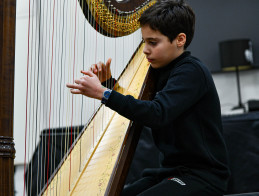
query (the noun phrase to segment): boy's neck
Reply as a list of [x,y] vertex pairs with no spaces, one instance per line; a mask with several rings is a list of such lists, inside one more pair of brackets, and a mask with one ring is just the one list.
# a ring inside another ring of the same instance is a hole
[[179,54],[181,55],[179,55],[168,64],[169,65],[177,63],[179,61],[186,56],[190,54],[191,53],[185,50],[184,50]]

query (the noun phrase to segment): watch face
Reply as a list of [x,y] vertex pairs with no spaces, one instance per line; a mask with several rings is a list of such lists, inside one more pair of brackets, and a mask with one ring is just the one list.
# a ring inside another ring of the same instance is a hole
[[105,91],[104,93],[104,97],[107,98],[109,98],[110,92],[111,91]]
[[107,104],[106,103],[111,93],[111,90],[105,90],[103,94],[103,97],[101,101],[103,104]]

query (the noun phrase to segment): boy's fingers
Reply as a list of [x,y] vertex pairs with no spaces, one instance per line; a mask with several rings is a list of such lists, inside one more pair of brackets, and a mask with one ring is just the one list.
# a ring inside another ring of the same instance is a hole
[[67,84],[65,85],[69,88],[76,88],[77,85],[71,84]]
[[86,71],[88,72],[87,75],[90,75],[88,76],[92,77],[96,75],[91,71]]
[[106,68],[109,69],[111,64],[111,60],[113,59],[109,58],[106,63]]
[[73,94],[82,94],[82,91],[77,89],[72,89],[69,91]]
[[80,80],[76,79],[73,81],[77,84],[81,84],[83,82],[81,81],[83,80],[79,79]]
[[96,74],[97,73],[102,71],[103,70],[109,70],[110,68],[111,60],[113,59],[109,58],[106,63],[105,65],[104,63],[100,61],[96,64],[92,64],[89,70]]
[[91,71],[95,73],[97,73],[98,68],[97,65],[98,64],[92,64],[90,68]]
[[85,75],[87,71],[83,70],[81,70],[81,74],[82,73]]
[[101,72],[102,71],[103,63],[102,64],[98,64],[97,66],[98,72]]
[[67,84],[67,87],[70,88],[71,88],[70,91],[75,90],[77,90],[81,92],[84,91],[85,87],[79,84]]
[[97,65],[98,69],[98,71],[101,71],[101,69],[104,65],[104,63],[100,61],[99,61]]
[[94,74],[93,73],[91,70],[85,71],[86,70],[81,70],[81,74],[82,72],[85,76],[86,75],[90,76],[90,73]]

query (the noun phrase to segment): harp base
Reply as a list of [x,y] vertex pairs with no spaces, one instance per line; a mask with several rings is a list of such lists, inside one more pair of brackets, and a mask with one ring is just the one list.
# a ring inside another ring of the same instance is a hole
[[13,184],[14,180],[14,164],[15,152],[13,139],[12,137],[0,136],[0,167],[1,179],[0,177],[1,196],[13,196],[14,194],[14,188]]

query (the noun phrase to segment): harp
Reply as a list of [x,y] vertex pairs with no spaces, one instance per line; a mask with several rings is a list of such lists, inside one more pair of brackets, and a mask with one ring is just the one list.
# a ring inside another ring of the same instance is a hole
[[[149,63],[145,59],[142,53],[143,44],[135,44],[141,42],[141,37],[139,32],[134,33],[138,28],[137,20],[143,11],[155,2],[142,0],[123,1],[77,0],[72,1],[64,0],[30,0],[29,5],[30,15],[28,29],[27,89],[26,101],[25,140],[25,163],[30,162],[26,165],[25,184],[25,190],[28,195],[119,195],[125,180],[129,166],[130,160],[133,155],[139,131],[131,131],[141,129],[141,126],[131,122],[93,100],[70,95],[65,86],[66,82],[73,81],[80,69],[88,69],[90,64],[100,59],[104,61],[114,53],[123,57],[113,56],[113,76],[119,79],[114,89],[124,94],[130,94],[138,98],[140,94],[144,100],[151,96],[149,82],[152,73],[148,74]],[[61,151],[57,151],[57,143],[60,143]],[[38,149],[39,154],[31,153]],[[118,64],[128,65],[120,68]],[[61,160],[55,160],[59,155]],[[44,142],[40,142],[39,135]],[[142,88],[144,82],[146,88]],[[129,50],[124,50],[125,46]]]

